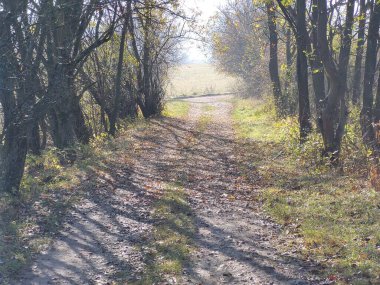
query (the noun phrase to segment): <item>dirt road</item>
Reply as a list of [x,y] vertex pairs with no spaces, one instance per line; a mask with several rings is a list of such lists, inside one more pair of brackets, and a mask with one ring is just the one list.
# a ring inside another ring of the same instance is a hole
[[205,285],[220,284],[319,284],[316,278],[309,273],[313,266],[293,256],[280,253],[276,248],[280,227],[267,220],[250,196],[258,189],[254,178],[250,180],[242,176],[238,156],[239,143],[235,141],[231,118],[232,105],[230,96],[207,97],[186,99],[190,104],[189,116],[185,119],[156,119],[151,122],[149,128],[133,134],[132,142],[124,149],[117,149],[113,158],[104,163],[103,173],[89,177],[92,187],[87,190],[87,194],[68,215],[59,235],[51,248],[39,256],[14,284],[36,285],[51,284],[116,284],[123,279],[125,284],[138,284],[150,259],[143,246],[151,241],[152,234],[158,221],[154,214],[154,204],[159,200],[163,185],[180,181],[183,186],[197,232],[191,237],[192,243],[191,256],[180,277],[165,276],[160,284],[201,284]]

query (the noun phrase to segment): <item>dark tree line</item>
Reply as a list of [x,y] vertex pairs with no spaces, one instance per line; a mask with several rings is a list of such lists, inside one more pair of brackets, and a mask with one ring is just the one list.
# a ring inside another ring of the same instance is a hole
[[[94,135],[105,131],[112,135],[116,135],[119,119],[136,118],[139,108],[145,118],[157,115],[161,113],[167,70],[170,64],[176,60],[178,45],[185,32],[184,24],[187,19],[175,0],[166,1],[156,0],[127,1],[115,0],[1,0],[0,5],[0,99],[2,119],[0,149],[0,190],[17,195],[24,170],[25,160],[28,153],[40,155],[43,149],[49,144],[61,149],[71,149],[78,143],[87,144]],[[88,110],[91,110],[91,120],[89,119]],[[75,159],[75,153],[71,154],[71,159]]]

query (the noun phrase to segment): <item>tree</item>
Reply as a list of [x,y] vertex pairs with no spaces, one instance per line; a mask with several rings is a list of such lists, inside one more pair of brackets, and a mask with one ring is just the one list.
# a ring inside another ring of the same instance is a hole
[[311,117],[310,110],[309,96],[308,83],[308,66],[306,53],[307,51],[307,40],[306,19],[305,21],[306,13],[306,5],[305,0],[296,0],[296,10],[297,14],[296,21],[296,27],[297,35],[296,33],[297,51],[297,77],[299,105],[299,115],[300,133],[300,137],[301,143],[305,141],[312,128],[310,118]]
[[347,0],[345,25],[342,33],[338,64],[336,66],[333,56],[330,51],[329,44],[327,37],[327,31],[328,13],[326,0],[317,0],[318,16],[318,20],[317,24],[318,30],[318,45],[321,57],[329,83],[329,93],[323,105],[321,120],[321,131],[325,148],[324,154],[330,156],[332,163],[337,165],[343,136],[348,113],[347,109],[345,96],[347,88],[347,69],[351,46],[351,37],[353,21],[354,8],[355,0]]
[[[113,110],[110,117],[110,134],[114,136],[115,136],[116,132],[116,122],[119,111],[119,105],[121,101],[121,90],[123,66],[124,57],[125,49],[125,45],[127,29],[127,20],[129,16],[127,15],[125,20],[123,22],[121,32],[119,50],[117,69],[115,81],[115,87],[114,85],[115,92],[113,108]],[[128,10],[130,13],[131,9],[130,7],[131,5],[130,0],[127,5],[128,5]]]
[[[376,143],[375,139],[375,135],[373,125],[379,118],[379,112],[377,108],[374,115],[374,103],[373,88],[374,78],[376,70],[377,55],[378,39],[379,35],[380,15],[380,5],[378,1],[374,1],[373,7],[371,13],[368,31],[366,55],[365,64],[364,76],[363,97],[363,104],[360,116],[361,122],[361,126],[363,137],[364,142],[370,147],[374,148]],[[376,108],[380,106],[380,102],[377,102]],[[378,119],[375,122],[374,119]]]
[[[106,13],[103,11],[109,8],[108,4],[104,4],[99,0],[93,0],[86,4],[84,0],[61,0],[54,2],[48,2],[47,9],[44,11],[47,15],[47,36],[46,55],[47,59],[44,63],[46,69],[48,81],[47,91],[55,103],[49,112],[49,119],[52,137],[56,146],[60,148],[72,147],[78,140],[83,143],[87,143],[90,137],[90,133],[86,125],[83,113],[80,106],[80,97],[77,96],[75,88],[75,80],[79,70],[83,65],[91,52],[110,39],[113,33],[116,12],[116,8]],[[83,39],[89,25],[97,17],[97,22],[96,29],[92,38],[93,41],[84,48],[82,44]],[[104,15],[109,15],[111,19],[109,26],[100,35],[100,28],[105,26],[100,24]]]
[[308,84],[308,70],[307,53],[309,46],[309,40],[308,33],[306,29],[306,5],[305,0],[296,0],[296,12],[289,8],[289,11],[280,0],[277,1],[286,19],[293,30],[296,38],[297,50],[297,76],[298,98],[298,107],[299,113],[298,117],[300,129],[300,142],[303,143],[312,129],[310,118],[311,117]]
[[365,38],[365,34],[366,12],[366,0],[360,0],[360,9],[358,29],[357,42],[355,61],[352,91],[352,100],[353,104],[358,104],[359,102],[361,88],[362,62]]
[[171,63],[176,61],[176,51],[181,41],[188,32],[185,27],[188,19],[180,8],[176,0],[167,1],[147,0],[134,4],[133,11],[129,16],[128,25],[131,47],[131,52],[135,58],[137,63],[135,68],[137,88],[137,101],[144,117],[147,118],[161,114],[162,108],[162,101],[165,94],[164,87],[168,69]]
[[279,74],[278,61],[278,39],[276,23],[276,9],[273,1],[267,1],[265,5],[267,13],[268,20],[269,38],[269,49],[270,53],[269,60],[269,72],[271,80],[273,93],[273,97],[274,97],[277,114],[280,115],[283,113],[283,109],[284,107],[282,101],[281,103],[282,97],[281,86]]
[[[0,4],[2,8],[0,12],[0,63],[0,102],[2,106],[4,121],[0,154],[0,189],[6,192],[16,194],[24,171],[25,160],[28,149],[28,142],[32,144],[33,135],[38,127],[37,122],[44,114],[42,110],[46,107],[46,96],[41,95],[40,101],[36,102],[36,92],[42,92],[38,75],[46,34],[41,10],[46,7],[42,2],[39,10],[31,9],[30,3],[26,1],[21,2],[6,0],[2,0]],[[38,153],[38,146],[34,150]]]

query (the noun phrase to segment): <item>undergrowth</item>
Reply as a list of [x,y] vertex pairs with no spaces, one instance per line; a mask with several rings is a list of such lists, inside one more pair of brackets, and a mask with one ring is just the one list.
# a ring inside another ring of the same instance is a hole
[[380,284],[380,194],[370,187],[368,181],[368,166],[367,152],[361,142],[357,110],[352,110],[343,143],[341,156],[343,169],[337,171],[330,167],[329,162],[321,156],[322,140],[317,132],[312,133],[306,143],[300,146],[298,142],[298,128],[296,118],[276,119],[271,105],[261,101],[250,99],[235,99],[233,117],[237,138],[242,141],[241,163],[248,176],[254,171],[262,187],[261,199],[265,211],[277,222],[285,226],[286,232],[294,237],[283,249],[288,250],[296,248],[308,259],[314,260],[320,264],[327,278],[339,284]]

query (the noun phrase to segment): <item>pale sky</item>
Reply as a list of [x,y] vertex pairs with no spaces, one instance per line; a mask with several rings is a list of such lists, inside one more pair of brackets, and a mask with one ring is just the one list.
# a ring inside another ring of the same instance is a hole
[[[209,18],[214,15],[217,10],[217,8],[225,2],[225,0],[183,0],[183,4],[187,10],[196,9],[202,13],[199,19],[201,22],[201,24],[206,24]],[[200,44],[188,41],[190,42],[185,44],[187,59],[188,62],[194,62],[198,63],[203,62],[207,62],[209,56],[204,54],[204,51],[197,47]]]

